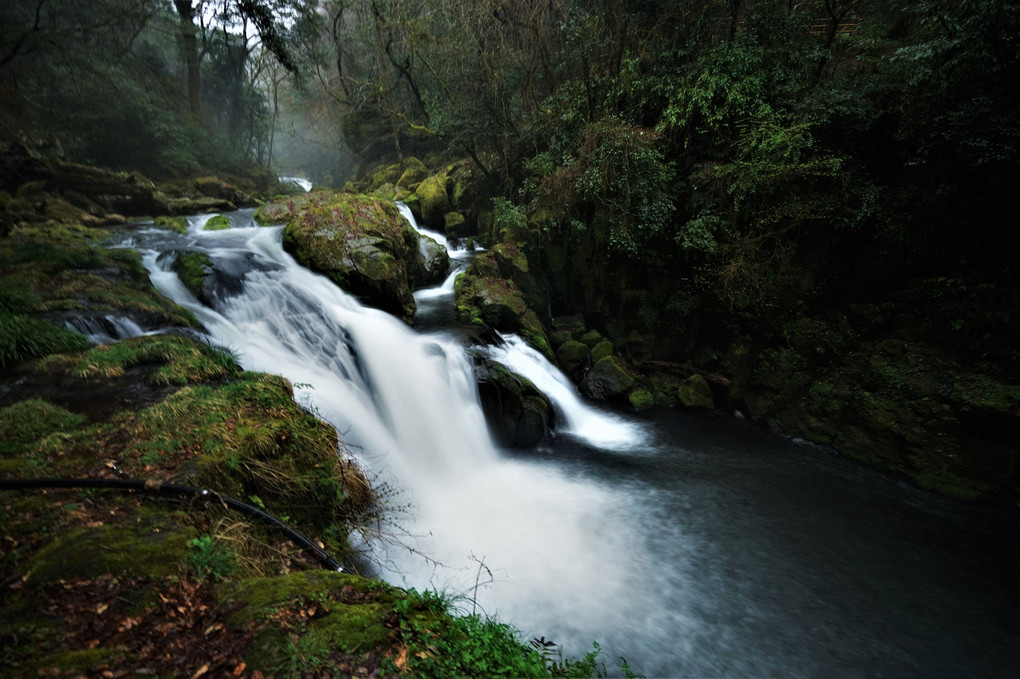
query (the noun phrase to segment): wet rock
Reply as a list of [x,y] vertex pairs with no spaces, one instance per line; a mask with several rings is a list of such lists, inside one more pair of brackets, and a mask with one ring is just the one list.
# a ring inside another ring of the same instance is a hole
[[714,401],[711,388],[706,379],[701,374],[693,374],[678,385],[676,394],[679,401],[685,406],[691,408],[710,408],[714,407]]
[[492,433],[498,444],[505,447],[532,448],[540,444],[547,434],[553,421],[553,411],[549,399],[528,380],[498,363],[485,360],[476,369],[480,400]]
[[605,400],[621,396],[631,390],[635,385],[635,380],[627,371],[620,359],[614,356],[608,356],[595,363],[584,377],[579,385],[579,389],[584,395],[597,400]]

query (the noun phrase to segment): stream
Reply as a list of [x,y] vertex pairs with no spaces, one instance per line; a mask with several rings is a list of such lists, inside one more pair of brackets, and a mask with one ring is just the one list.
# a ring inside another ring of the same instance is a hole
[[[607,412],[582,399],[554,367],[512,335],[499,347],[469,348],[453,314],[453,279],[472,257],[468,250],[451,250],[453,273],[440,287],[417,292],[416,330],[383,312],[364,307],[329,281],[298,266],[281,247],[281,227],[255,227],[248,209],[230,214],[230,230],[202,232],[205,217],[191,217],[187,236],[143,226],[127,233],[120,245],[139,249],[156,288],[196,314],[214,342],[233,350],[244,368],[281,374],[294,382],[296,400],[338,428],[347,448],[386,494],[388,521],[358,538],[376,575],[400,586],[459,594],[458,609],[496,615],[532,636],[545,636],[576,657],[599,642],[609,674],[619,674],[618,657],[646,677],[1008,677],[1020,668],[1020,523],[1015,512],[938,498],[821,448],[784,439],[731,416],[663,410],[640,416]],[[529,378],[555,401],[558,425],[554,438],[533,452],[503,451],[493,446],[479,405],[471,352],[483,352]],[[215,264],[218,282],[213,308],[201,304],[184,288],[170,267],[176,252],[205,251]]]

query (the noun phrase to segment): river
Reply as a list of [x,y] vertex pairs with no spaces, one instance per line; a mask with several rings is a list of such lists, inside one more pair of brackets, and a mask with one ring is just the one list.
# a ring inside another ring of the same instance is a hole
[[[497,615],[532,636],[545,636],[575,656],[600,643],[609,674],[619,672],[618,657],[646,677],[1007,677],[1020,667],[1019,527],[1015,511],[968,505],[936,497],[817,447],[780,438],[729,415],[660,410],[638,417],[603,411],[581,399],[553,368],[511,336],[502,348],[468,349],[452,314],[452,277],[436,289],[418,292],[418,332],[383,312],[366,308],[327,281],[297,265],[280,247],[280,227],[255,228],[249,209],[230,214],[232,229],[202,232],[205,217],[191,218],[187,236],[141,226],[119,243],[139,249],[157,288],[199,316],[213,341],[233,350],[245,368],[282,374],[295,384],[295,399],[336,426],[352,454],[387,492],[388,520],[379,530],[363,530],[359,542],[374,573],[397,585],[457,593],[461,610]],[[487,433],[473,377],[471,351],[485,352],[529,376],[555,399],[560,425],[548,444],[528,453],[497,450]],[[223,283],[211,309],[195,300],[169,269],[173,253],[190,250],[209,254]],[[472,254],[454,249],[454,262],[462,267]]]

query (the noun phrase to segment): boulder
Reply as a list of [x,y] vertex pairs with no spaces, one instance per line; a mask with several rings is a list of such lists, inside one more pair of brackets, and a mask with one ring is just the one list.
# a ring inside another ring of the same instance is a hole
[[525,303],[523,295],[514,282],[497,277],[484,276],[469,273],[459,276],[455,285],[455,298],[459,317],[466,322],[481,324],[493,329],[520,334],[527,343],[547,357],[552,357],[544,327],[534,312]]
[[587,346],[575,340],[567,340],[561,344],[556,352],[556,357],[557,363],[564,373],[575,379],[579,379],[583,374],[588,365],[590,352]]
[[450,270],[450,260],[448,251],[444,246],[430,237],[419,234],[419,249],[422,259],[412,261],[409,269],[410,283],[413,289],[438,285],[444,281]]
[[712,391],[710,386],[706,379],[700,374],[693,374],[678,385],[677,390],[677,397],[680,403],[689,408],[714,408],[714,401]]
[[425,276],[426,266],[419,234],[402,217],[393,203],[364,195],[322,192],[306,195],[304,202],[291,198],[278,204],[269,204],[260,211],[262,220],[277,221],[286,217],[287,225],[283,234],[283,246],[303,265],[328,277],[345,290],[361,298],[364,303],[392,313],[411,323],[416,307],[411,290],[412,281]]
[[628,395],[628,401],[631,407],[636,411],[643,411],[652,408],[655,404],[655,399],[651,392],[642,388],[638,388],[631,391]]
[[486,360],[479,364],[476,368],[480,400],[491,431],[498,444],[505,447],[532,448],[540,444],[546,436],[553,421],[553,410],[549,399],[528,380],[498,363]]
[[635,385],[635,380],[627,371],[620,359],[614,356],[607,356],[594,364],[584,377],[579,385],[580,393],[597,400],[604,400],[621,396],[631,390]]
[[433,229],[439,229],[444,227],[446,214],[452,211],[452,207],[446,186],[446,178],[441,175],[434,175],[424,180],[420,183],[416,192],[423,225]]

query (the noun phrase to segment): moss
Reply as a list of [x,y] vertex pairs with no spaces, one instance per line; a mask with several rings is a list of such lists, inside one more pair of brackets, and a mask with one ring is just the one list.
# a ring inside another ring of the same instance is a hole
[[597,330],[590,330],[582,335],[579,341],[591,348],[593,348],[602,341],[602,336]]
[[58,535],[54,540],[34,554],[24,567],[28,574],[26,583],[30,586],[37,586],[60,579],[95,578],[107,573],[130,576],[144,574],[154,577],[162,577],[179,573],[184,564],[189,541],[197,535],[195,529],[159,520],[159,514],[142,511],[137,522],[118,525],[109,524],[71,529]]
[[220,379],[239,372],[239,367],[231,356],[223,350],[205,346],[187,338],[171,336],[148,336],[135,338],[113,344],[96,347],[83,354],[72,372],[80,379],[123,376],[129,368],[143,364],[159,364],[150,379],[153,384],[170,384],[185,385],[193,382]]
[[631,391],[628,395],[628,401],[631,407],[637,411],[643,411],[652,408],[655,404],[655,399],[651,392],[642,388],[638,388]]
[[222,589],[221,600],[228,606],[242,606],[230,617],[230,624],[239,626],[248,623],[264,623],[288,617],[290,612],[314,607],[319,613],[313,618],[304,615],[300,630],[301,646],[296,645],[286,630],[275,624],[263,625],[250,647],[246,661],[253,667],[262,667],[274,672],[299,670],[292,663],[310,662],[311,658],[301,656],[314,649],[335,650],[348,654],[363,656],[390,641],[390,620],[394,605],[400,596],[388,587],[351,575],[321,571],[306,571],[282,576],[249,580],[237,586],[227,586]]
[[404,170],[397,180],[397,185],[411,190],[416,189],[420,182],[428,176],[428,170],[423,162],[414,157],[405,158],[404,165]]
[[212,217],[207,221],[205,223],[202,228],[205,231],[213,231],[229,229],[230,227],[230,221],[225,215],[219,214]]
[[187,252],[179,255],[174,264],[173,268],[178,277],[188,290],[196,297],[200,297],[205,277],[212,272],[212,263],[210,258],[207,254],[199,252]]
[[172,231],[182,234],[188,234],[188,223],[186,217],[157,216],[152,222],[155,227]]
[[596,362],[607,356],[613,355],[614,351],[614,344],[608,340],[603,340],[592,346],[591,352],[592,362]]
[[711,388],[706,379],[701,374],[694,374],[686,379],[677,387],[676,394],[677,399],[686,407],[693,408],[710,408],[714,407],[714,401]]
[[19,451],[28,444],[40,440],[49,434],[65,430],[75,429],[87,420],[84,416],[68,411],[41,399],[28,399],[0,409],[0,455],[6,456]]
[[594,364],[585,376],[580,385],[582,392],[592,398],[600,400],[620,396],[630,391],[636,384],[635,379],[630,375],[620,359],[615,356],[608,356]]
[[556,358],[557,362],[566,372],[570,373],[587,364],[590,352],[588,346],[573,340],[568,340],[561,345],[556,353]]
[[422,181],[418,187],[416,193],[421,212],[421,217],[425,226],[432,228],[439,228],[443,225],[446,214],[452,210],[452,205],[446,189],[446,177],[441,175],[435,175]]

